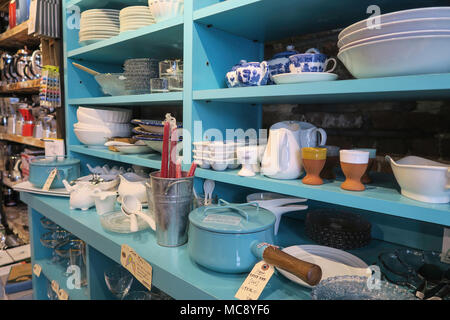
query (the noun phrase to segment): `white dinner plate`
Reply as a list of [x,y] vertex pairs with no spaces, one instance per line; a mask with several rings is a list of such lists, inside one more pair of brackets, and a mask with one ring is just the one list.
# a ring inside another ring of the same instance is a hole
[[155,20],[153,19],[121,19],[120,22],[120,24],[129,23],[142,23],[151,22],[155,22]]
[[[345,251],[329,247],[316,245],[298,245],[285,248],[282,251],[299,259],[302,260],[319,265],[322,270],[322,280],[331,277],[342,275],[361,275],[361,273],[355,272],[351,267],[364,269],[369,268],[367,264],[359,258]],[[278,271],[290,280],[306,287],[312,287],[296,276],[284,270],[277,268]]]
[[289,73],[279,74],[272,76],[273,79],[276,84],[289,84],[307,82],[328,81],[332,81],[338,78],[337,74],[324,72],[308,72],[306,73]]
[[[413,19],[429,18],[433,18],[450,17],[450,7],[448,6],[446,7],[429,7],[398,11],[385,14],[379,16],[380,20],[380,24],[383,24],[391,22],[398,21]],[[368,22],[372,21],[373,18],[369,18],[357,22],[349,26],[344,29],[339,33],[338,38],[340,39],[349,34],[360,29],[364,28],[368,26]]]
[[389,23],[384,23],[380,25],[380,28],[374,28],[370,29],[367,27],[353,32],[348,34],[342,38],[338,42],[338,47],[340,48],[352,42],[372,37],[384,35],[393,33],[414,31],[433,30],[450,30],[450,17],[446,18],[431,18],[415,19],[391,22]]
[[90,29],[84,29],[80,30],[79,34],[95,33],[98,34],[113,34],[117,33],[120,29],[121,28],[113,29],[94,29],[88,28]]
[[49,191],[44,191],[40,188],[37,188],[32,185],[30,181],[25,181],[12,186],[15,191],[34,193],[32,194],[48,195],[64,197],[70,197],[70,193],[64,188],[52,189],[47,190]]
[[378,77],[401,76],[419,74],[442,73],[446,73],[450,72],[450,36],[440,35],[438,36],[416,36],[374,41],[350,47],[339,52],[338,57],[355,78],[369,78]]

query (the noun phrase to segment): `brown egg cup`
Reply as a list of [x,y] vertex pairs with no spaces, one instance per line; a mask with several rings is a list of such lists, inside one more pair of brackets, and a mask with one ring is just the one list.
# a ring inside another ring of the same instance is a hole
[[334,169],[337,165],[339,162],[339,156],[330,156],[332,157],[327,157],[324,167],[321,172],[320,175],[321,179],[334,180],[336,179],[336,175],[334,171]]
[[372,181],[372,179],[369,173],[372,169],[373,166],[375,162],[375,158],[369,158],[368,166],[365,172],[361,178],[361,182],[364,184],[370,184]]
[[346,178],[346,180],[341,184],[341,188],[345,190],[352,191],[364,191],[366,186],[361,182],[361,178],[367,169],[368,163],[363,164],[347,163],[341,161],[340,163],[343,172]]
[[303,159],[303,165],[307,174],[306,175],[302,180],[302,183],[310,185],[319,185],[323,184],[323,180],[320,176],[320,174],[326,162],[325,158],[321,160]]

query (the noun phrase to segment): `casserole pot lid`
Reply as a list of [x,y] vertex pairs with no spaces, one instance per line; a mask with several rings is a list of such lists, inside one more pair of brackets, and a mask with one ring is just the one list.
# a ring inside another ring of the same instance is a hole
[[31,162],[33,165],[44,166],[54,166],[52,167],[59,166],[76,165],[80,163],[80,160],[78,159],[67,157],[53,157],[55,156],[48,157],[42,156],[44,157],[37,157],[32,159]]
[[202,207],[193,210],[189,215],[189,219],[192,224],[202,229],[219,233],[231,233],[235,234],[252,233],[265,230],[272,227],[275,222],[275,215],[270,211],[259,206],[255,203],[251,204],[247,203],[239,204],[228,203],[220,198],[218,205]]

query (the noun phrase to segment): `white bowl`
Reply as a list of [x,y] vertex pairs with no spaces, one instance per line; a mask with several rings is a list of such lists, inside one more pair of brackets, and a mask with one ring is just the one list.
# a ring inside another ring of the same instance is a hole
[[417,36],[383,40],[371,42],[350,47],[338,53],[338,57],[355,78],[360,78],[384,77],[434,73],[445,73],[450,72],[450,36]]
[[339,151],[340,155],[340,161],[345,163],[360,164],[367,164],[369,159],[369,152],[365,151],[351,150],[341,150]]
[[[162,153],[163,145],[163,141],[161,140],[143,140],[147,146],[148,146],[152,149],[160,153]],[[182,141],[181,141],[177,143],[177,149],[178,153],[182,153],[181,152],[183,145]]]
[[92,131],[86,130],[74,129],[74,132],[80,142],[86,145],[97,146],[103,146],[108,140],[110,138],[106,132],[102,131]]
[[114,147],[120,152],[127,154],[141,154],[150,153],[153,151],[152,150],[149,146],[145,145],[128,145],[130,146],[124,145],[118,145]]
[[370,29],[367,27],[360,29],[348,34],[342,38],[338,42],[338,47],[340,48],[352,42],[372,37],[394,33],[403,32],[417,31],[430,30],[450,30],[450,16],[445,18],[430,18],[416,19],[397,21],[392,22],[388,23],[382,23],[379,29],[376,28]]
[[222,160],[214,159],[210,159],[211,167],[212,165],[213,170],[218,171],[222,171],[226,170],[230,166],[234,166],[236,163],[236,159],[230,159]]
[[79,113],[81,113],[99,119],[100,119],[104,122],[129,123],[131,119],[132,115],[132,110],[128,109],[119,108],[95,109],[93,108],[79,107],[77,111],[77,117]]
[[[427,7],[425,8],[421,8],[406,10],[398,11],[385,14],[379,16],[380,20],[380,24],[383,24],[396,21],[414,19],[429,18],[450,17],[450,7]],[[340,39],[348,34],[361,29],[367,27],[369,22],[373,20],[373,18],[369,18],[357,22],[344,29],[339,33],[338,38]]]
[[401,188],[401,195],[418,201],[432,203],[450,203],[450,166],[445,164],[414,156],[408,156],[396,161],[386,155],[386,159],[390,162],[395,177]]
[[434,36],[445,35],[450,36],[450,29],[446,30],[428,30],[412,31],[393,33],[386,34],[367,38],[352,42],[348,43],[348,44],[341,47],[341,51],[351,47],[358,45],[382,40],[402,38],[416,36]]
[[208,157],[203,157],[193,156],[194,160],[197,164],[198,165],[203,169],[207,169],[211,168],[211,163]]
[[129,136],[131,132],[131,127],[129,124],[115,123],[108,123],[104,122],[100,124],[96,125],[83,123],[77,122],[79,123],[74,123],[74,128],[77,129],[91,131],[95,132],[96,131],[100,131],[109,132],[112,138],[113,137],[118,137]]
[[245,144],[242,142],[238,142],[230,141],[224,140],[226,141],[216,141],[210,142],[209,146],[209,150],[213,153],[222,153],[235,152],[237,147],[242,146]]
[[183,15],[184,11],[184,1],[153,1],[149,0],[149,6],[153,16],[157,22],[163,21],[172,18]]

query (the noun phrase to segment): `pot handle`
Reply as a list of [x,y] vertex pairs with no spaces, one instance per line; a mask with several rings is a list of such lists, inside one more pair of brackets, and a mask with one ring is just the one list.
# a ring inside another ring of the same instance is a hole
[[317,285],[320,281],[322,277],[322,271],[320,266],[296,258],[282,251],[271,245],[267,244],[257,244],[256,247],[257,252],[261,254],[262,258],[268,263],[284,270],[291,273],[310,285],[313,286]]
[[167,185],[167,186],[165,190],[165,194],[166,196],[168,192],[171,187],[177,184],[185,182],[189,182],[190,181],[185,179],[183,180],[179,180],[171,183]]
[[222,199],[219,199],[219,205],[217,206],[207,206],[203,211],[204,216],[208,210],[209,211],[210,211],[218,209],[229,208],[235,210],[248,221],[248,213],[241,209],[240,206],[255,205],[257,206],[257,210],[259,210],[259,205],[257,202],[245,203],[238,205],[233,205],[226,201]]

